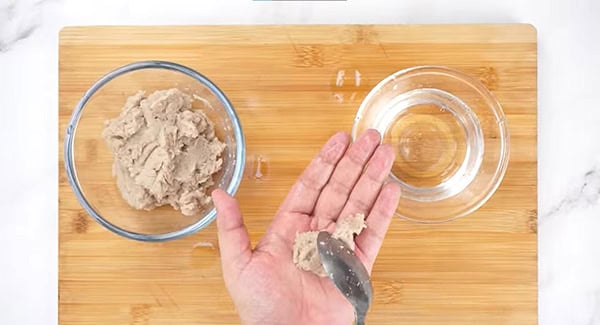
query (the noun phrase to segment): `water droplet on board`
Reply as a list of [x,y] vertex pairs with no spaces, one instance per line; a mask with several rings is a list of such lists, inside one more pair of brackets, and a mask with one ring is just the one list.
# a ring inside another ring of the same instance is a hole
[[344,70],[340,70],[337,72],[336,81],[336,86],[338,87],[342,87],[344,82],[345,71]]
[[356,87],[360,87],[361,81],[361,75],[359,71],[357,70],[355,70],[355,85]]
[[205,241],[203,242],[199,242],[195,243],[192,247],[193,249],[200,248],[204,248],[202,247],[213,249],[214,251],[215,247],[214,244],[211,242]]
[[254,177],[257,179],[261,179],[264,175],[262,171],[263,158],[259,155],[256,160],[256,165]]

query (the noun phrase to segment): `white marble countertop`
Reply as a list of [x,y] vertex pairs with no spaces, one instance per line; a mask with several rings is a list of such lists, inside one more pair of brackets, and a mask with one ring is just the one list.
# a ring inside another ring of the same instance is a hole
[[488,0],[422,0],[418,1],[370,0],[283,2],[240,0],[170,0],[168,7],[162,0],[110,0],[98,1],[64,0],[0,0],[0,132],[3,146],[0,162],[0,210],[5,211],[0,217],[0,324],[57,324],[57,167],[58,30],[65,25],[126,24],[230,24],[277,23],[533,23],[538,29],[539,55],[539,144],[539,324],[600,324],[600,141],[600,108],[596,97],[600,83],[600,1],[596,0]]

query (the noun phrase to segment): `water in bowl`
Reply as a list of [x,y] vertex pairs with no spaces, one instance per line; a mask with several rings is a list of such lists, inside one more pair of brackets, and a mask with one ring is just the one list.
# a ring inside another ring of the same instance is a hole
[[403,189],[403,196],[423,202],[441,200],[455,195],[465,189],[473,180],[477,174],[483,158],[484,146],[482,131],[477,117],[468,105],[455,96],[442,90],[423,88],[400,94],[386,103],[386,107],[378,110],[379,114],[375,120],[375,127],[383,135],[383,142],[391,145],[396,153],[391,176],[397,180]]

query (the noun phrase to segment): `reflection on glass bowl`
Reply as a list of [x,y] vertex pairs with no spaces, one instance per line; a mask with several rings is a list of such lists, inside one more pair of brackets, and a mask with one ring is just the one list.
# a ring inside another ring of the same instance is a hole
[[368,128],[377,129],[382,136],[382,142],[389,144],[394,148],[396,155],[390,178],[402,187],[402,195],[396,215],[412,221],[428,223],[446,222],[467,215],[482,206],[495,192],[502,180],[508,165],[509,153],[509,136],[505,116],[499,103],[489,91],[479,81],[460,71],[446,67],[434,66],[419,66],[399,71],[384,79],[366,96],[356,115],[352,132],[353,139]]

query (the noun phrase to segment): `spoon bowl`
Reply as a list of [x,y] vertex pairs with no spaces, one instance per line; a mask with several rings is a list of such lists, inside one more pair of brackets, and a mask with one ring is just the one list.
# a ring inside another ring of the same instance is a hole
[[369,274],[365,267],[353,251],[342,241],[332,237],[327,231],[322,231],[318,234],[317,241],[317,245],[320,258],[323,266],[328,276],[341,293],[348,299],[353,306],[355,310],[356,325],[360,325],[364,324],[366,315],[372,300],[372,287]]

